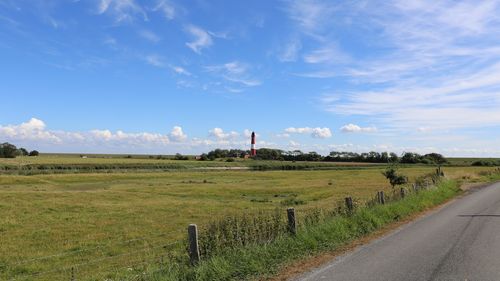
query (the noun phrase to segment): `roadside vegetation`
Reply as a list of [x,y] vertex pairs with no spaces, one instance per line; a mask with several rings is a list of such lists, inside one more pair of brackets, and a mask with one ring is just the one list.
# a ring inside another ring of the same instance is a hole
[[[235,218],[228,218],[210,225],[206,231],[201,233],[202,241],[202,261],[193,268],[186,260],[183,265],[152,267],[146,272],[146,279],[157,280],[249,280],[275,275],[286,265],[296,260],[329,251],[333,251],[348,243],[371,233],[389,224],[406,218],[411,215],[440,204],[460,193],[459,182],[450,180],[439,181],[434,185],[416,191],[410,192],[403,198],[395,194],[389,197],[384,205],[378,204],[373,200],[365,203],[358,203],[355,210],[350,212],[340,203],[330,208],[313,209],[303,216],[296,236],[287,232],[286,224],[283,217],[278,213],[271,215],[266,219],[259,217],[260,227],[247,223],[249,219],[245,217]],[[245,241],[245,234],[256,227],[258,234]],[[219,244],[218,237],[223,237],[224,244]]]

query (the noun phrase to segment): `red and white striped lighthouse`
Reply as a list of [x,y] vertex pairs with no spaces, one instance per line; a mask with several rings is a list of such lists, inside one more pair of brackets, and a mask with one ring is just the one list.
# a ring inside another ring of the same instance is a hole
[[255,132],[252,132],[251,137],[251,156],[255,156],[256,154],[256,146],[255,148],[256,141],[256,137]]

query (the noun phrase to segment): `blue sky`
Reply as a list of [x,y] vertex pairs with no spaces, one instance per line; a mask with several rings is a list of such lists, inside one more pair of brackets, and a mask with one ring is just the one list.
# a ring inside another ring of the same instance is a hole
[[334,150],[365,151],[414,151],[422,153],[436,151],[451,156],[500,156],[500,1],[306,1],[102,0],[0,0],[0,94],[3,106],[0,112],[0,140],[48,152],[155,153],[197,153],[215,148],[248,148],[249,132],[255,130],[258,134],[258,146],[319,152],[325,154]]

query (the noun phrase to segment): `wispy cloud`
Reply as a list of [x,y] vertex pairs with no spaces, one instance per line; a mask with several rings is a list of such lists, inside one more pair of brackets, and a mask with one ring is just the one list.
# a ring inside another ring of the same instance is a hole
[[[303,54],[302,58],[305,63],[315,65],[316,69],[312,68],[305,72],[304,71],[294,74],[300,76],[318,78],[325,78],[339,75],[339,64],[344,65],[350,63],[351,59],[347,52],[342,49],[339,43],[339,37],[332,30],[338,28],[339,19],[343,6],[349,5],[347,4],[313,0],[292,0],[286,2],[286,9],[288,16],[296,27],[295,34],[300,34],[304,41],[307,39],[308,44],[298,46],[293,44],[285,46],[285,52],[288,56],[281,54],[278,58],[282,61],[296,61],[299,46]],[[289,60],[283,60],[283,58],[291,57]],[[335,69],[331,68],[335,65]]]
[[171,66],[171,69],[178,74],[181,74],[187,76],[191,76],[192,74],[184,68],[179,66]]
[[345,63],[349,61],[349,56],[339,49],[339,47],[335,44],[330,44],[330,45],[322,47],[318,49],[312,51],[305,55],[304,56],[304,60],[306,63],[315,64],[326,63],[324,64],[339,63]]
[[178,10],[178,9],[171,1],[167,0],[159,0],[156,5],[153,9],[153,11],[158,11],[162,13],[166,19],[171,20],[172,20],[176,17]]
[[194,39],[193,41],[189,42],[186,43],[187,48],[188,47],[196,53],[201,55],[201,50],[210,47],[213,43],[213,41],[211,35],[206,31],[199,27],[192,25],[188,25],[185,29]]
[[278,57],[279,60],[285,62],[292,62],[297,60],[298,56],[299,53],[302,47],[302,43],[299,39],[295,38],[286,44],[283,49],[280,53]]
[[137,15],[141,16],[144,20],[148,20],[147,14],[143,8],[133,0],[99,0],[97,10],[98,14],[103,14],[107,13],[113,16],[118,24],[119,22],[132,21]]
[[302,31],[311,35],[323,30],[326,24],[330,23],[333,16],[335,9],[334,5],[331,4],[324,1],[312,0],[293,0],[288,2],[287,11],[289,14],[290,18],[297,22]]
[[251,87],[258,86],[262,84],[261,81],[253,79],[237,78],[239,77],[224,75],[223,77],[227,80],[233,82],[241,84],[245,86]]
[[237,84],[241,86],[252,87],[261,85],[262,83],[261,81],[252,77],[249,73],[250,65],[248,64],[237,61],[232,61],[225,64],[206,66],[205,68],[207,71],[218,75],[227,81]]
[[163,57],[158,55],[152,54],[144,57],[144,60],[149,64],[156,67],[165,67],[165,62]]
[[143,38],[149,41],[154,43],[158,43],[161,39],[157,34],[149,30],[141,30],[140,32],[139,30],[139,35]]
[[368,20],[363,27],[368,29],[380,38],[376,48],[381,51],[365,59],[354,59],[347,65],[336,65],[330,66],[324,62],[319,63],[321,67],[317,71],[305,74],[310,77],[323,78],[341,76],[351,83],[350,89],[335,92],[330,96],[335,98],[330,101],[323,100],[324,109],[336,114],[365,116],[376,122],[400,130],[415,131],[419,128],[427,128],[426,131],[435,133],[439,130],[496,127],[500,126],[500,82],[500,49],[492,38],[500,36],[500,1],[439,1],[431,3],[424,1],[413,0],[411,1],[388,1],[381,4],[370,3],[357,9],[358,16]]

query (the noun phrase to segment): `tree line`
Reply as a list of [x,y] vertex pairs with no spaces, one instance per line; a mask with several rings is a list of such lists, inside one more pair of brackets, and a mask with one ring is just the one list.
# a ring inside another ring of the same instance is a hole
[[[336,162],[353,162],[376,163],[395,163],[397,162],[405,164],[444,164],[448,163],[447,159],[442,155],[437,153],[431,153],[422,155],[417,153],[406,152],[399,156],[395,153],[391,152],[369,152],[365,153],[347,152],[342,152],[334,151],[325,157],[316,152],[303,152],[299,150],[290,151],[286,151],[278,149],[261,148],[257,150],[257,155],[251,158],[258,160],[298,161],[313,161]],[[202,154],[199,159],[202,160],[213,160],[223,158],[243,158],[251,152],[247,150],[231,149],[216,149],[206,153]]]
[[0,144],[0,158],[14,158],[18,156],[38,156],[39,152],[35,150],[28,152],[28,150],[24,148],[18,148],[14,145],[7,142]]

